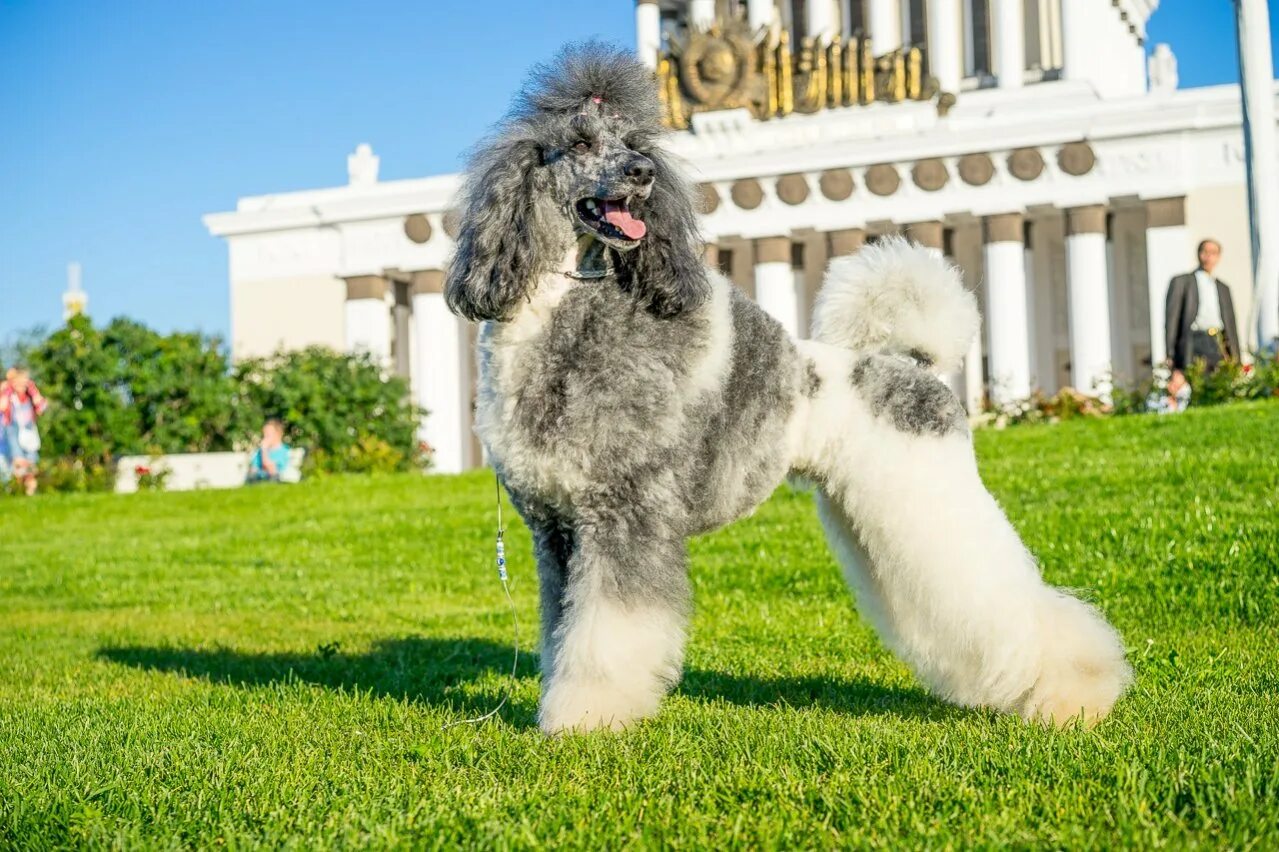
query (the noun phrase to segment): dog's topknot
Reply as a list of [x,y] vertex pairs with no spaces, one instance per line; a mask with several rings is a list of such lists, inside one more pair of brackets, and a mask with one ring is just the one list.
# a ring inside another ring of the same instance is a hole
[[539,64],[533,68],[514,105],[513,112],[516,118],[531,118],[539,113],[575,113],[581,111],[584,104],[598,98],[607,112],[615,113],[640,126],[660,127],[661,110],[652,71],[636,59],[632,51],[599,41],[590,41],[566,46],[551,61]]

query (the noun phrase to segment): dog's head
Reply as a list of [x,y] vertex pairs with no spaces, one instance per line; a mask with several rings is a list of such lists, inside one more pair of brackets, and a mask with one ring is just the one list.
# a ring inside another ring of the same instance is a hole
[[472,158],[464,191],[458,246],[446,282],[446,296],[453,311],[472,319],[507,319],[543,274],[554,271],[582,238],[596,242],[609,253],[616,273],[598,286],[619,286],[634,296],[643,308],[661,316],[673,316],[699,304],[709,292],[690,186],[658,144],[664,132],[653,73],[621,49],[591,43],[564,49],[554,62],[536,67],[494,137],[479,148]]

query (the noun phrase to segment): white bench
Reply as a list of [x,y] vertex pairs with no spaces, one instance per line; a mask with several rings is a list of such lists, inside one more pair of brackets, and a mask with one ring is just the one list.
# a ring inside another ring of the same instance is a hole
[[[116,493],[135,493],[138,489],[139,469],[153,473],[168,471],[163,490],[172,491],[237,488],[245,485],[249,469],[251,452],[218,452],[162,455],[156,457],[141,455],[121,457],[117,464]],[[281,479],[282,482],[294,483],[300,481],[302,465],[306,454],[305,448],[292,448],[290,452],[289,465]]]

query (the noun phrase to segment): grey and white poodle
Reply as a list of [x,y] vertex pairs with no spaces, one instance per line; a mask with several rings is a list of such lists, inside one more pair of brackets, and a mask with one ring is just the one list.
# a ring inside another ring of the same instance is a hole
[[704,262],[690,186],[662,145],[658,98],[652,73],[621,50],[590,44],[567,49],[552,63],[536,68],[502,124],[469,164],[457,250],[447,277],[446,298],[455,313],[482,322],[477,430],[505,486],[535,538],[541,594],[543,686],[538,720],[546,733],[621,727],[656,713],[662,696],[680,677],[690,603],[685,540],[750,514],[790,472],[817,484],[820,518],[866,619],[937,695],[961,705],[989,707],[1059,724],[1078,718],[1090,723],[1107,714],[1131,677],[1119,636],[1093,608],[1043,583],[1035,561],[979,479],[963,409],[933,371],[957,364],[978,326],[975,304],[950,266],[925,249],[893,239],[832,262],[814,312],[813,341],[798,341]]

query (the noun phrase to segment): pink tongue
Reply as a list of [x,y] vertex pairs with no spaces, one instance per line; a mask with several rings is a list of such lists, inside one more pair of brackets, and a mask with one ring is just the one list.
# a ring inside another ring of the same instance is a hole
[[635,219],[623,205],[617,202],[609,201],[603,202],[604,219],[623,233],[631,240],[640,240],[646,233],[646,225],[642,221]]

